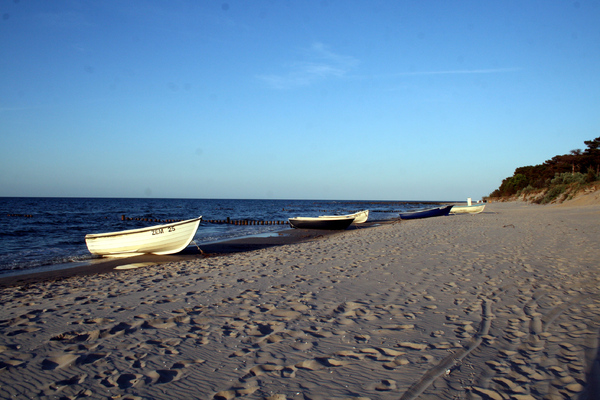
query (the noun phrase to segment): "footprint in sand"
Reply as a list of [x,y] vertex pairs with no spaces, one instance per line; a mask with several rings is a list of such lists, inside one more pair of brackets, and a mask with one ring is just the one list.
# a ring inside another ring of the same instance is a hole
[[8,334],[5,335],[9,337],[14,336],[20,335],[22,334],[35,332],[41,330],[41,328],[37,327],[27,327],[29,328],[20,329],[6,333]]
[[26,363],[22,360],[11,359],[7,360],[4,360],[0,362],[0,371],[5,370],[3,369],[8,369],[20,366]]
[[320,370],[321,369],[325,368],[325,366],[317,361],[313,359],[314,360],[306,360],[295,364],[295,367],[301,369],[306,369],[312,371]]
[[119,376],[116,380],[116,384],[122,389],[133,387],[140,384],[144,381],[143,378],[144,376],[141,374],[135,374],[127,373]]
[[229,358],[236,357],[241,357],[246,355],[251,354],[257,350],[255,349],[240,349],[236,351],[229,355]]
[[114,322],[114,319],[106,318],[96,318],[92,319],[87,319],[82,322],[85,324],[105,324]]
[[162,384],[170,382],[179,380],[183,375],[182,369],[171,369],[169,370],[158,370],[152,371],[147,374],[147,377],[151,379],[149,383],[156,384]]
[[314,347],[314,346],[313,342],[309,342],[300,340],[298,341],[297,341],[291,345],[292,348],[298,351],[305,351],[310,349]]
[[[52,383],[42,390],[41,394],[48,396],[56,396],[58,392],[62,391],[65,387],[72,386],[78,384],[82,384],[86,379],[88,375],[84,373],[85,374],[76,375],[66,379]],[[89,394],[91,395],[91,390]]]
[[76,361],[80,356],[73,354],[60,354],[60,355],[48,358],[42,361],[42,367],[44,370],[48,370],[61,369],[70,365]]
[[[257,386],[246,386],[244,387],[238,387],[216,393],[213,398],[215,400],[230,400],[239,397],[248,396],[256,392],[260,388]],[[285,396],[280,399],[285,400]]]
[[363,360],[365,357],[365,355],[357,353],[352,351],[347,350],[343,350],[335,353],[335,355],[342,357],[347,357],[352,359]]
[[389,362],[383,364],[384,369],[392,370],[397,368],[401,366],[408,365],[410,362],[407,358],[403,357],[399,357]]
[[78,364],[92,364],[98,361],[107,357],[112,353],[109,352],[101,352],[97,353],[91,353],[80,357],[77,361]]
[[371,386],[371,389],[373,389],[377,391],[387,391],[396,390],[397,388],[397,384],[395,380],[389,379],[385,379]]

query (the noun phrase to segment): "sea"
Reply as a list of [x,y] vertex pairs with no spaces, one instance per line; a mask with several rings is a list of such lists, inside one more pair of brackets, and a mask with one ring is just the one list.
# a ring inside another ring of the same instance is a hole
[[[203,244],[258,235],[274,235],[291,227],[285,223],[289,217],[347,214],[366,209],[370,210],[369,220],[388,220],[397,218],[400,212],[430,206],[439,202],[387,201],[282,200],[186,199],[125,198],[88,198],[0,197],[0,278],[12,275],[74,267],[91,263],[100,258],[89,253],[84,238],[86,234],[111,232],[161,224],[168,220],[184,220],[203,216],[203,221],[194,238],[194,242],[201,248]],[[247,224],[235,224],[234,221],[252,221]],[[228,220],[232,223],[222,223]]]

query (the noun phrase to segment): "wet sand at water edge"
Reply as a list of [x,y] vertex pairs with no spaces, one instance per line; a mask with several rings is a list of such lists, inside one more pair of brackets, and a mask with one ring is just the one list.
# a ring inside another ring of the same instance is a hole
[[600,322],[600,202],[598,194],[558,206],[540,206],[517,202],[488,204],[484,213],[388,223],[271,247],[265,246],[204,257],[197,256],[127,270],[18,282],[0,288],[0,398],[229,399],[578,399],[600,399],[598,343]]

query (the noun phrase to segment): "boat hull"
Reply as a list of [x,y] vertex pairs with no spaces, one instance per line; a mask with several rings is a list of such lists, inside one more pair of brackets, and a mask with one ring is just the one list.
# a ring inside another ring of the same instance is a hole
[[403,213],[400,213],[400,218],[404,220],[411,219],[418,219],[449,215],[448,214],[453,206],[451,204],[450,206],[446,206],[429,209]]
[[346,217],[324,218],[296,217],[298,218],[289,218],[289,223],[293,228],[304,229],[338,230],[344,230],[348,228],[352,223],[355,219],[352,217]]
[[475,204],[468,206],[470,205],[462,206],[464,205],[456,206],[458,205],[453,206],[450,212],[450,213],[455,214],[461,214],[465,213],[472,214],[477,214],[483,212],[484,208],[485,208],[485,204]]
[[160,225],[137,229],[116,232],[96,234],[89,234],[85,236],[86,244],[90,253],[103,256],[122,257],[126,257],[144,254],[154,254],[161,255],[178,253],[190,244],[194,237],[202,218],[201,216],[197,218],[170,224]]
[[362,210],[364,211],[357,212],[357,213],[339,216],[321,216],[318,218],[335,218],[346,217],[348,218],[353,217],[354,219],[353,223],[356,224],[360,223],[364,223],[368,220],[369,210]]

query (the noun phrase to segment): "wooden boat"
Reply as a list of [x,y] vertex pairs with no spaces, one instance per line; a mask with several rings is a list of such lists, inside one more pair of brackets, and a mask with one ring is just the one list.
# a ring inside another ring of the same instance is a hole
[[303,217],[289,218],[289,223],[293,228],[304,229],[338,230],[345,230],[351,225],[354,220],[354,217],[338,216],[340,217],[330,216],[325,218],[319,217]]
[[331,218],[348,217],[353,217],[354,219],[353,223],[357,224],[360,223],[364,223],[368,220],[369,210],[363,210],[352,214],[337,216],[321,216],[318,218]]
[[449,214],[450,209],[454,206],[450,205],[448,206],[444,206],[435,208],[419,210],[414,211],[410,212],[400,213],[400,219],[416,219],[433,217],[440,216],[444,216]]
[[475,203],[477,204],[467,205],[454,205],[449,213],[456,214],[466,213],[471,214],[475,214],[483,212],[483,211],[485,207],[485,203]]
[[116,232],[95,234],[89,234],[85,236],[86,245],[91,253],[96,255],[118,257],[126,257],[144,254],[155,254],[159,255],[172,254],[179,252],[189,245],[193,239],[203,216],[197,218],[169,224],[152,226],[144,228],[135,229]]

